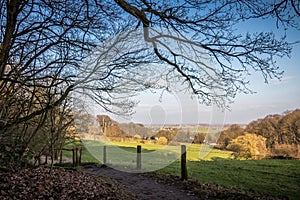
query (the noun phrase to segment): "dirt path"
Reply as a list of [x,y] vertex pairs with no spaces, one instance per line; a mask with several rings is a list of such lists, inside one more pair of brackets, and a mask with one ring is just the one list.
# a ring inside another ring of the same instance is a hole
[[84,168],[86,172],[109,178],[121,184],[131,192],[137,195],[138,198],[145,200],[154,200],[158,199],[171,200],[195,200],[200,198],[196,196],[190,191],[186,190],[175,185],[170,185],[158,182],[158,181],[151,177],[147,176],[143,174],[131,173],[120,171],[107,167],[88,166]]

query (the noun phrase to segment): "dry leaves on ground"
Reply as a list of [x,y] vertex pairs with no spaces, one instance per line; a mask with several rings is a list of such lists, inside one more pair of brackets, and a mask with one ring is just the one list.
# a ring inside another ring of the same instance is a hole
[[72,199],[135,199],[135,197],[119,185],[109,180],[84,173],[76,171],[56,168],[52,169],[51,174],[49,168],[40,167],[35,169],[23,169],[18,172],[12,173],[0,173],[0,199],[4,200],[13,199],[61,199],[65,200]]

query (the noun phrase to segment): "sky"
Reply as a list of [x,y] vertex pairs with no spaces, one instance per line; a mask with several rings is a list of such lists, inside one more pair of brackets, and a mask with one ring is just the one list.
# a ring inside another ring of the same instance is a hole
[[270,114],[282,114],[286,111],[291,110],[300,109],[300,52],[300,47],[299,43],[294,49],[290,59],[286,58],[277,61],[278,63],[284,71],[282,79],[272,79],[266,84],[261,74],[257,73],[250,77],[250,82],[249,87],[256,93],[248,94],[238,93],[232,104],[229,104],[229,108],[224,111],[221,110],[215,106],[209,107],[198,104],[196,100],[191,100],[188,94],[164,94],[161,100],[160,97],[160,93],[152,94],[148,94],[138,97],[140,102],[135,109],[135,113],[130,121],[143,123],[146,124],[195,124],[199,123],[220,124],[247,124],[252,121],[266,116]]
[[[271,114],[282,114],[286,111],[300,109],[300,43],[293,46],[292,54],[290,58],[282,58],[276,59],[277,63],[284,72],[283,76],[281,80],[276,79],[272,79],[266,84],[263,77],[259,72],[255,73],[248,78],[250,82],[249,87],[256,93],[252,94],[248,94],[238,93],[233,103],[229,105],[229,109],[222,111],[215,106],[208,107],[198,104],[196,100],[191,100],[187,94],[164,94],[160,102],[160,93],[154,94],[148,94],[139,96],[140,102],[135,109],[135,113],[129,121],[147,124],[199,124],[203,123],[210,124],[247,124],[254,120],[260,119]],[[254,22],[240,27],[245,31],[249,30],[268,31],[272,30],[276,34],[282,34],[275,28],[275,22],[267,22]],[[288,30],[287,40],[291,42],[299,41],[300,37],[296,30]],[[121,118],[116,120],[122,121]]]
[[[231,111],[227,111],[225,121],[228,123],[248,123],[259,118],[262,118],[270,114],[283,114],[283,112],[290,110],[300,109],[300,61],[300,43],[294,45],[292,51],[290,58],[280,58],[276,59],[278,65],[284,72],[283,76],[281,80],[276,79],[272,79],[266,84],[261,74],[257,73],[250,78],[250,88],[257,93],[248,95],[242,94],[237,95],[235,101],[231,106]],[[270,22],[267,21],[262,23],[257,22],[253,25],[257,30],[266,31],[274,30],[276,34],[280,35],[280,33],[275,27],[274,21]],[[287,40],[290,42],[300,41],[299,31],[288,29],[287,34]]]
[[[252,94],[237,93],[233,103],[229,105],[229,109],[221,110],[216,106],[211,106],[199,105],[196,99],[191,99],[189,94],[164,93],[162,97],[160,92],[143,94],[136,97],[136,100],[140,101],[138,105],[134,108],[135,113],[131,118],[127,119],[107,113],[94,113],[97,114],[108,114],[115,120],[122,122],[131,122],[140,123],[148,125],[155,124],[243,124],[247,124],[255,120],[263,118],[268,115],[273,114],[282,114],[286,111],[294,110],[300,107],[300,43],[294,45],[290,58],[286,57],[276,59],[278,65],[284,72],[283,76],[281,80],[276,79],[272,79],[266,84],[261,73],[257,72],[248,77],[250,83],[248,87],[256,93]],[[278,38],[284,33],[276,28],[276,21],[268,19],[264,21],[257,20],[242,24],[238,27],[238,31],[243,34],[249,32],[273,31]],[[299,31],[292,29],[287,29],[287,40],[290,42],[300,41]]]

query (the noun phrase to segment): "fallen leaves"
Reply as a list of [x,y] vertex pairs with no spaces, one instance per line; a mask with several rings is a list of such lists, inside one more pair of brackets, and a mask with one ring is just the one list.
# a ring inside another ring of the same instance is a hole
[[0,174],[0,199],[6,200],[15,199],[60,199],[64,200],[75,199],[136,199],[136,197],[117,184],[109,180],[81,172],[70,170],[54,168],[51,172],[49,168],[40,167],[35,169],[23,169],[15,173],[10,172]]

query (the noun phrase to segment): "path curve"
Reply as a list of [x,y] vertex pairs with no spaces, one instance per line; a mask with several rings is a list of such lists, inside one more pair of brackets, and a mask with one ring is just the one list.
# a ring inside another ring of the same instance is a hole
[[119,183],[131,192],[136,195],[139,199],[146,200],[162,200],[160,199],[169,200],[196,200],[201,199],[196,196],[190,191],[181,188],[174,185],[169,185],[159,182],[153,178],[146,176],[143,174],[134,173],[130,173],[113,169],[108,167],[100,167],[93,165],[84,167],[85,172],[94,174],[100,176],[109,178]]

